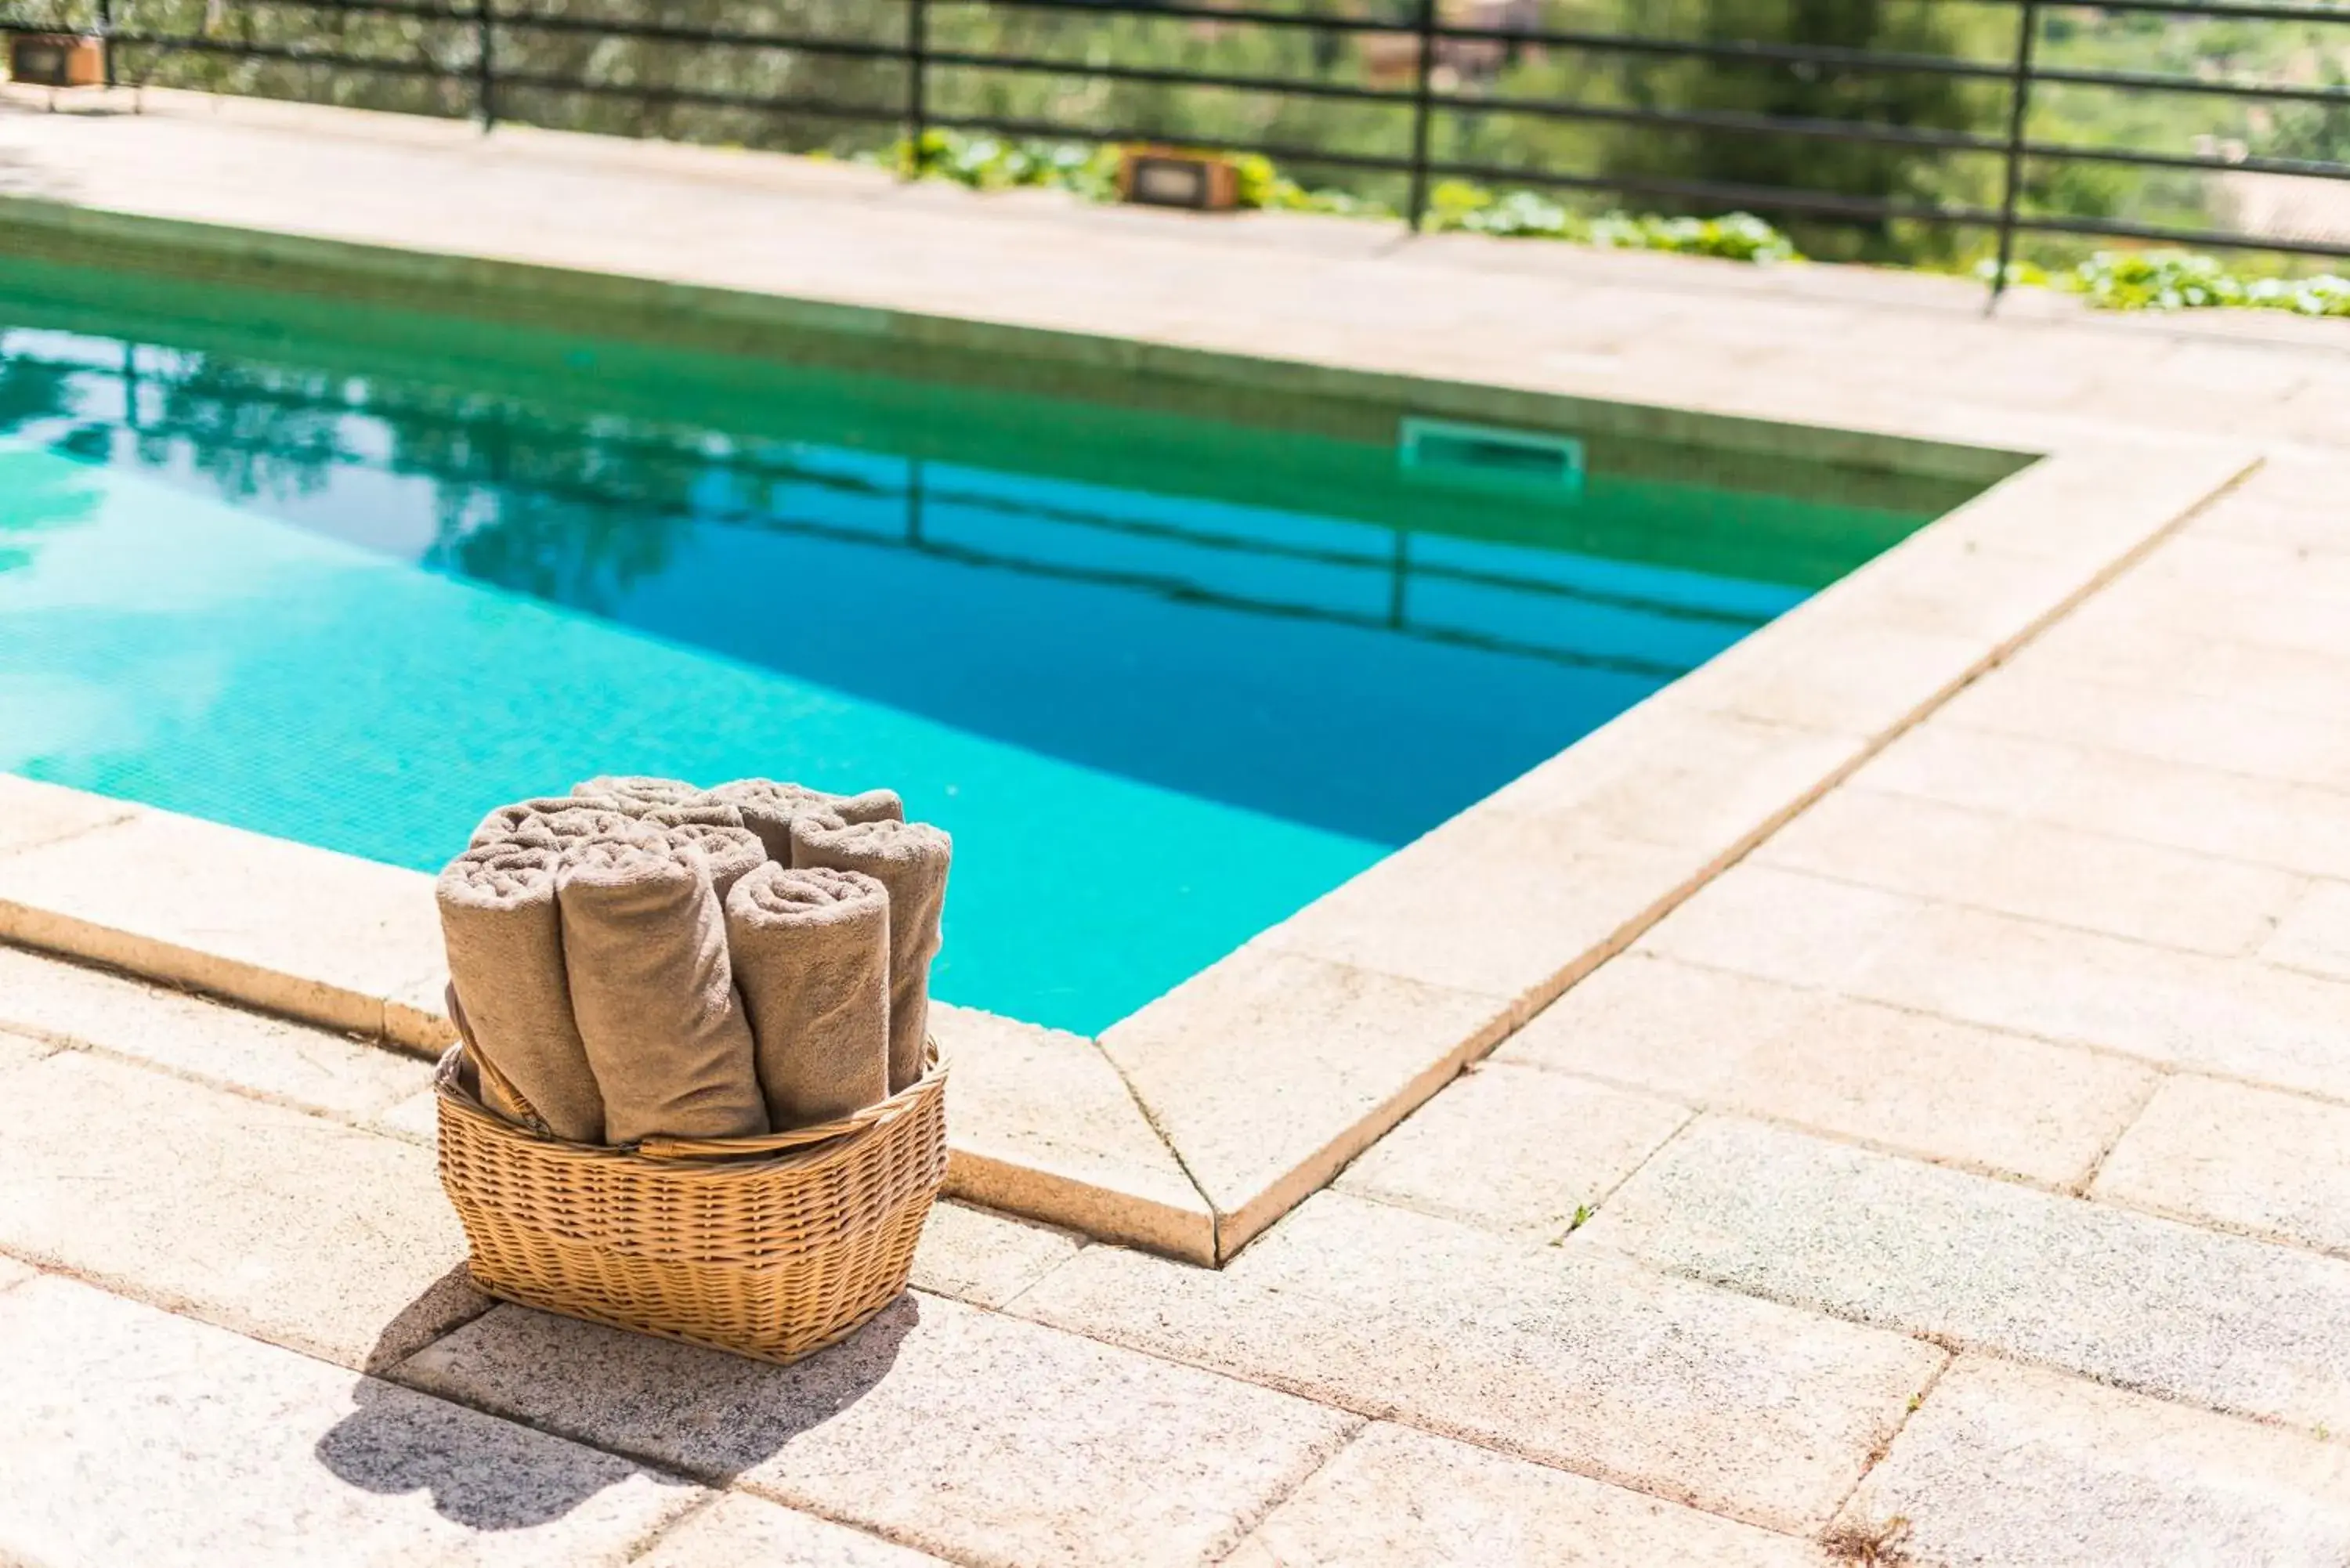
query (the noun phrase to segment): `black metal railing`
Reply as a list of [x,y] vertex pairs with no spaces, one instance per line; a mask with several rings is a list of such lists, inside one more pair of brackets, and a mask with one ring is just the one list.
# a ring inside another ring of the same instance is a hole
[[[212,59],[227,71],[271,65],[328,75],[328,88],[286,95],[341,98],[340,78],[400,78],[428,89],[408,107],[497,122],[545,117],[516,108],[522,99],[626,99],[659,109],[763,114],[893,131],[915,142],[931,128],[1083,143],[1173,140],[1264,155],[1284,165],[1400,184],[1399,215],[1416,230],[1430,217],[1432,190],[1447,180],[1591,194],[1704,213],[1747,210],[1783,222],[1923,227],[1991,254],[1994,300],[2024,235],[2064,236],[2318,257],[2350,256],[2350,185],[2349,85],[2245,78],[2224,71],[2148,71],[2050,62],[2044,38],[2055,16],[2144,16],[2160,22],[2342,28],[2342,47],[2350,48],[2350,7],[2232,0],[2109,0],[2091,7],[2036,0],[1911,0],[2014,17],[2012,41],[1994,57],[1758,39],[1687,38],[1451,20],[1440,0],[1356,0],[1395,6],[1389,15],[1137,0],[896,0],[856,9],[863,32],[786,30],[540,9],[546,0],[0,0],[0,26],[91,28],[109,36],[109,67],[123,82],[188,78],[169,63]],[[1478,154],[1473,130],[1502,117],[1534,125],[1603,126],[1644,135],[1760,139],[1885,150],[1887,155],[1980,161],[1984,173],[1965,190],[1853,189],[1609,167],[1578,168]],[[1959,123],[1683,106],[1573,94],[1499,94],[1462,81],[1450,61],[1526,51],[1590,67],[1677,62],[1802,81],[1939,80],[1980,100]],[[1078,28],[1151,24],[1371,45],[1404,69],[1339,74],[1193,69],[1166,62],[965,46],[971,28],[940,29],[941,15],[1039,19]],[[2033,135],[2034,106],[2048,89],[2177,103],[2220,101],[2250,114],[2293,110],[2345,116],[2339,156],[2278,156],[2218,145],[2184,151]],[[2305,178],[2342,191],[2341,217],[2307,232],[2265,231],[2074,210],[2033,193],[2078,168],[2203,181],[2252,175]],[[1376,117],[1369,136],[1302,138],[1275,130],[1223,133],[1156,119],[1012,110],[972,92],[941,96],[941,85],[1029,80],[1243,95],[1257,104],[1352,106]],[[646,45],[701,60],[783,57],[812,64],[778,85],[732,85],[740,68],[620,74],[546,68],[543,57],[562,43]],[[354,21],[397,25],[399,48],[348,47]],[[861,70],[858,93],[831,80]]]

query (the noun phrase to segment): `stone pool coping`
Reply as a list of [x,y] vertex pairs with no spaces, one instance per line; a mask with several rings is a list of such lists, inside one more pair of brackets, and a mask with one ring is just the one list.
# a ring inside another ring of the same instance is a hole
[[[1785,424],[1752,401],[1694,410],[1417,374],[1326,344],[1296,359],[1097,335],[1035,321],[981,321],[764,295],[725,286],[405,249],[380,208],[358,213],[332,237],[230,229],[145,214],[7,199],[4,246],[68,258],[127,261],[305,287],[338,278],[456,303],[515,297],[614,311],[643,331],[839,332],[906,348],[1014,356],[1031,365],[1265,392],[1358,396],[1468,417],[1571,424],[1977,478],[2008,477],[1738,645],[1090,1041],[966,1010],[942,1008],[937,1031],[954,1063],[950,1190],[972,1200],[1205,1264],[1225,1261],[1467,1065],[1891,740],[2125,566],[2259,461],[2249,445],[2059,431],[2055,442],[2019,442],[2016,423],[1953,410],[1885,412],[1867,429]],[[0,775],[0,939],[103,962],[422,1053],[448,1040],[430,877],[167,813]]]

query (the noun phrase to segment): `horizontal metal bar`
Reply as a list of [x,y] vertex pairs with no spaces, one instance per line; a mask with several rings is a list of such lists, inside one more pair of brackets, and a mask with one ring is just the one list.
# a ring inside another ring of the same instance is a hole
[[2020,213],[2015,222],[2017,229],[2081,237],[2134,239],[2180,246],[2243,250],[2318,257],[2350,257],[2350,241],[2308,241],[2279,236],[2259,236],[2238,232],[2212,231],[2089,218],[2035,217]]
[[1600,176],[1460,162],[1430,162],[1430,173],[1500,184],[1511,183],[1678,197],[1731,209],[1804,213],[1872,222],[1898,218],[1969,224],[1997,222],[1996,212],[1973,207],[1939,207],[1922,203],[1782,187],[1637,176]]
[[1711,110],[1669,110],[1553,100],[1495,99],[1455,93],[1433,95],[1432,100],[1440,109],[1464,113],[1525,114],[1546,118],[1712,130],[1740,134],[1774,134],[1860,143],[1908,146],[1958,151],[1996,151],[2004,148],[2003,139],[1972,133],[1884,125],[1865,121],[1811,119]]
[[323,67],[446,79],[467,79],[471,69],[470,53],[465,63],[452,67],[430,60],[403,59],[390,57],[361,57],[310,48],[192,36],[117,32],[110,38],[116,47],[147,47],[176,52],[236,56],[308,67]]
[[1416,95],[1409,90],[1375,88],[1302,78],[1225,76],[1165,67],[1123,66],[1078,60],[1057,61],[1045,58],[933,49],[924,58],[931,67],[998,70],[1016,74],[1046,74],[1299,97],[1409,106]]
[[1042,140],[1049,139],[1099,144],[1149,141],[1211,146],[1223,151],[1261,155],[1283,162],[1399,173],[1408,171],[1410,161],[1399,155],[1363,154],[1284,143],[1222,137],[1196,138],[1182,132],[1132,127],[1080,127],[1059,122],[982,115],[951,116],[931,113],[929,123],[948,129],[988,131],[998,135]]
[[2055,160],[2101,162],[2144,169],[2174,169],[2222,172],[2235,171],[2280,174],[2321,179],[2350,179],[2350,163],[2251,155],[2234,159],[2218,154],[2180,154],[2145,152],[2061,143],[2025,142],[2022,151],[2026,156]]
[[2155,74],[2034,67],[2033,81],[2135,91],[2160,91],[2222,97],[2250,101],[2302,102],[2350,106],[2350,88],[2300,87],[2189,78]]
[[707,107],[754,110],[778,115],[806,114],[818,117],[894,124],[902,119],[902,110],[894,104],[886,106],[858,105],[810,98],[726,93],[697,88],[608,82],[601,83],[541,74],[520,73],[501,69],[496,78],[501,90],[510,88],[625,98],[649,102],[703,105]]
[[[2165,15],[2222,21],[2269,21],[2319,24],[2350,23],[2350,7],[2320,7],[2299,5],[2230,3],[2226,0],[2097,0],[2094,3],[2043,4],[2042,12],[2056,9]],[[2021,5],[2023,0],[1985,0],[1991,4]]]
[[[493,18],[500,29],[626,37],[629,39],[694,46],[752,48],[847,57],[903,59],[904,47],[899,43],[684,27],[656,24],[632,24],[618,27],[596,19],[500,11]],[[302,0],[268,0],[275,4],[299,4]]]

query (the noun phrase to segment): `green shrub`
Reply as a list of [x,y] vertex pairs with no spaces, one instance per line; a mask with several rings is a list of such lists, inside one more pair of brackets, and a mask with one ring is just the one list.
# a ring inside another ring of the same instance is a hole
[[[1449,179],[1435,185],[1430,194],[1427,226],[1503,236],[1566,239],[1605,247],[1699,254],[1760,263],[1801,259],[1786,236],[1763,220],[1745,213],[1708,219],[1612,213],[1589,220],[1546,195],[1524,189],[1502,194],[1468,182]],[[918,150],[904,138],[868,160],[907,174],[946,179],[980,190],[1045,187],[1066,190],[1092,201],[1116,199],[1118,148],[1011,141],[935,128],[922,133]],[[1388,219],[1398,215],[1386,204],[1337,191],[1308,191],[1260,154],[1234,155],[1238,202],[1243,208]]]
[[2231,307],[2278,309],[2303,315],[2350,317],[2350,280],[2331,274],[2302,278],[2264,277],[2248,280],[2228,271],[2216,257],[2182,251],[2100,252],[2054,280],[2057,286],[2083,295],[2094,307],[2122,310],[2170,310]]

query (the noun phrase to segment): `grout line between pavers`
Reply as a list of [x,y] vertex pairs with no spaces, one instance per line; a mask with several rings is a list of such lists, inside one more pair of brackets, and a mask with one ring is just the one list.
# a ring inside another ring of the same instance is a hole
[[[1991,1023],[1950,1014],[1916,1004],[1828,983],[1799,981],[1674,953],[1648,952],[1642,956],[1716,974],[1783,986],[1813,994],[1830,995],[1900,1012],[1913,1017],[2065,1047],[2152,1070],[2205,1078],[2259,1091],[2350,1109],[2350,1096],[2261,1078],[2178,1057],[2159,1057],[2098,1041],[2043,1032],[2009,1023]],[[2295,977],[2318,979],[2343,989],[2350,996],[2350,984],[2289,970]],[[2237,957],[2211,961],[2257,964],[2259,961]],[[1528,1062],[1523,1064],[1563,1073],[1565,1069]],[[2028,924],[2046,924],[2023,917],[2002,917]],[[2146,947],[2128,938],[2106,938],[2119,942]]]
[[1102,1046],[1097,1037],[1086,1042],[1111,1069],[1133,1105],[1194,1191],[1210,1218],[1210,1255],[1214,1261],[1206,1266],[1216,1268],[1222,1266],[1222,1233],[1224,1216],[1206,1192],[1180,1147],[1163,1127],[1152,1107],[1144,1099],[1117,1060]]
[[[46,849],[118,826],[135,818],[144,807],[125,802],[126,807],[120,815],[67,829],[53,836],[0,849],[0,858]],[[0,777],[21,777],[25,775],[9,774],[0,769]]]
[[1350,1451],[1373,1423],[1373,1418],[1357,1416],[1354,1424],[1326,1456],[1305,1469],[1300,1476],[1246,1515],[1235,1513],[1234,1521],[1238,1528],[1232,1547],[1215,1557],[1215,1564],[1226,1563],[1248,1545],[1266,1521],[1285,1504]]
[[[2312,777],[2300,777],[2227,767],[2215,761],[2189,761],[2179,757],[2087,738],[2060,738],[2041,731],[2008,727],[1961,715],[1946,721],[1952,728],[1974,733],[2069,747],[2087,753],[2205,773],[2280,787],[2350,797],[2350,787]],[[2173,692],[2166,694],[2147,689],[2061,673],[2034,671],[2032,678],[2054,680],[2102,691],[2210,704],[2216,707],[2254,707],[2262,714],[2305,724],[2324,722],[2319,718],[2303,711],[2237,702],[2234,699]]]
[[[2227,865],[2317,880],[2344,880],[2350,876],[2350,867],[2340,870],[2311,870],[2308,866],[2208,848],[2112,827],[2095,827],[2052,813],[2038,804],[2021,806],[1982,805],[1918,787],[1873,782],[1865,786],[1872,793],[1890,799],[1967,810],[1999,820],[2084,834],[2115,842],[2220,861]],[[2233,781],[2254,782],[2253,775],[2229,773],[2188,763],[2103,751],[2094,753],[2091,759],[2125,755],[2143,765],[2203,774]],[[2045,745],[2087,753],[2093,749],[2074,742],[1952,725],[1963,732],[2025,745]],[[2275,788],[2323,790],[2326,787],[2264,778],[2258,781]],[[2350,792],[2325,791],[2345,794],[2342,808],[2350,812]],[[2345,680],[2350,680],[2350,665],[2345,665]]]
[[380,1117],[431,1085],[409,1090],[368,1113],[349,1114],[326,1109],[317,1104],[125,1051],[80,1036],[0,1020],[1,1026],[53,1047],[31,1066],[67,1054],[85,1055],[188,1085],[195,1088],[285,1110],[371,1137],[413,1145],[414,1140],[377,1124]]
[[1872,1472],[1882,1464],[1911,1419],[1922,1408],[1949,1370],[1954,1366],[1961,1353],[1939,1345],[1943,1358],[1932,1367],[1921,1386],[1915,1391],[1893,1428],[1866,1457],[1852,1485],[1837,1501],[1817,1538],[1824,1541]]
[[[2074,933],[2135,943],[2160,953],[2218,961],[2250,959],[2251,955],[2241,949],[2220,950],[2158,940],[2075,920],[2055,919],[2047,915],[2024,913],[2013,909],[1940,893],[1931,893],[1886,881],[1870,881],[1862,875],[1765,861],[1757,864],[1769,871],[1798,874],[1844,888],[1889,894],[1970,912],[2025,920]],[[1955,809],[1939,803],[1931,803],[1943,809]]]
[[[1574,1467],[1482,1437],[1431,1424],[1392,1404],[1313,1393],[1278,1379],[1263,1379],[1173,1354],[1110,1338],[1084,1328],[1022,1315],[1019,1320],[1045,1329],[1079,1337],[1104,1347],[1278,1394],[1321,1408],[1355,1416],[1366,1425],[1381,1423],[1544,1469],[1576,1477],[1600,1486],[1754,1529],[1795,1539],[1788,1531],[1692,1501],[1669,1490],[1654,1490],[1627,1475],[1605,1475]],[[1748,1293],[1667,1272],[1632,1254],[1609,1249],[1607,1255],[1659,1278],[1741,1296]],[[1878,1333],[1932,1344],[1948,1353],[1951,1346],[1877,1324],[1861,1324]],[[1777,1303],[1793,1310],[1838,1322],[1847,1321],[1813,1308]],[[1538,1257],[1544,1244],[1511,1239]]]
[[[2282,867],[2198,846],[2152,839],[2105,826],[2050,818],[2004,807],[1983,805],[1859,780],[1844,786],[1853,793],[1897,805],[1920,805],[1994,823],[2016,822],[2054,833],[2066,834],[2103,843],[2148,848],[2190,859],[2266,871],[2309,880],[2325,879],[2325,874],[2293,867]],[[1829,879],[1922,897],[1941,897],[1919,894],[1902,887],[1861,881],[1855,876],[1767,862],[1773,869],[1800,870]],[[2180,944],[2148,942],[2171,949]],[[2071,742],[2043,742],[2062,746]]]
[[1667,1148],[1682,1139],[1689,1130],[1703,1118],[1706,1113],[1700,1107],[1694,1109],[1664,1138],[1621,1177],[1589,1204],[1590,1213],[1580,1222],[1571,1222],[1567,1229],[1545,1244],[1555,1247],[1565,1247],[1575,1233],[1603,1210],[1606,1204],[1661,1156]]
[[[1117,1244],[1098,1241],[1078,1231],[1080,1244],[1067,1255],[1049,1266],[997,1303],[965,1303],[983,1310],[1003,1315],[1019,1317],[1023,1322],[1037,1322],[1013,1311],[1014,1304],[1068,1266],[1090,1248]],[[1170,1263],[1184,1264],[1186,1261],[1165,1258]],[[1151,1253],[1147,1255],[1164,1258],[1163,1254]]]
[[660,1548],[664,1541],[689,1521],[710,1511],[727,1494],[724,1490],[704,1487],[701,1489],[703,1495],[694,1500],[673,1516],[653,1526],[628,1549],[623,1562],[633,1565]]
[[[2080,1196],[2075,1184],[2036,1179],[2011,1169],[1953,1156],[1939,1156],[1914,1146],[1887,1141],[1761,1109],[1742,1103],[1679,1094],[1587,1069],[1526,1061],[1526,1067],[1563,1078],[1659,1099],[1688,1110],[1691,1120],[1706,1116],[1731,1117],[1795,1132],[1815,1139],[1984,1178],[2055,1196]],[[1621,1181],[1609,1189],[1609,1196],[1622,1186]]]
[[2176,1068],[2162,1066],[2156,1068],[2135,1105],[2112,1135],[2095,1154],[2083,1174],[2064,1190],[2071,1196],[2094,1202],[2092,1189],[2108,1160],[2123,1140],[2144,1118],[2153,1101],[2176,1073]]
[[[2185,1409],[2286,1431],[2303,1431],[2302,1427],[2283,1417],[2208,1403],[2144,1384],[2124,1382],[2058,1360],[2024,1356],[2001,1345],[1958,1331],[1908,1326],[1898,1321],[1881,1321],[1814,1301],[1652,1263],[1638,1252],[1610,1246],[1608,1253],[1672,1280],[1901,1337],[1959,1355],[1993,1356],[2020,1366],[2055,1374]],[[2279,1250],[2324,1257],[2303,1247],[2283,1247]],[[2200,1226],[2182,1225],[2184,1229],[2202,1230]]]

